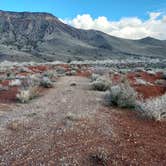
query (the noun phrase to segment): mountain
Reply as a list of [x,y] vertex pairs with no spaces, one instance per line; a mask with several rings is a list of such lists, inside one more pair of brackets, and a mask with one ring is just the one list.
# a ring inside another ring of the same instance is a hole
[[149,37],[139,40],[131,40],[114,37],[99,31],[93,30],[87,30],[77,29],[63,23],[56,17],[51,14],[47,13],[13,12],[0,11],[0,61],[4,60],[19,61],[38,61],[40,62],[45,61],[62,60],[66,61],[73,60],[83,60],[88,59],[90,60],[114,58],[143,57],[165,58],[166,52],[166,41],[159,40]]

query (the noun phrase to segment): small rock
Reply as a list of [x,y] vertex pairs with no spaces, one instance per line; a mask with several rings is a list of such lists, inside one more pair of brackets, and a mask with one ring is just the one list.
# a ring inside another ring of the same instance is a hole
[[70,84],[70,86],[74,86],[78,85],[74,82]]

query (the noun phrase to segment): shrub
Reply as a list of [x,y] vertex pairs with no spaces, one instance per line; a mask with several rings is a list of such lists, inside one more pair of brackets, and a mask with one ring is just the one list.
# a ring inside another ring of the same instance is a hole
[[103,148],[98,148],[96,152],[95,153],[90,155],[90,159],[94,162],[93,163],[97,165],[100,164],[104,166],[106,166],[109,159],[109,155],[107,151]]
[[39,95],[39,92],[38,87],[29,87],[28,89],[24,89],[19,91],[19,92],[16,96],[16,97],[21,103],[25,103],[37,96]]
[[151,119],[160,121],[161,120],[165,118],[166,118],[166,94],[165,94],[162,96],[150,99],[148,99],[144,101],[137,101],[137,105],[136,109],[140,111],[142,114],[144,116]]
[[66,115],[65,119],[68,120],[72,121],[76,121],[82,118],[83,117],[79,114],[77,114],[70,112],[69,111]]
[[18,79],[14,79],[16,80],[12,80],[9,84],[9,86],[20,86],[21,85],[21,81]]
[[15,74],[11,72],[7,72],[7,74],[6,75],[8,80],[12,80],[15,79]]
[[108,77],[108,79],[104,77],[100,77],[98,78],[94,81],[91,83],[91,86],[93,90],[104,91],[108,90],[111,84],[111,80],[110,82]]
[[18,68],[18,71],[21,72],[25,72],[30,73],[32,71],[30,70],[25,66],[22,66]]
[[41,75],[39,74],[32,74],[34,75],[30,75],[24,78],[22,78],[22,85],[24,88],[38,86],[40,85],[41,77]]
[[52,88],[54,85],[52,81],[47,77],[44,77],[41,79],[40,86],[47,88]]
[[56,69],[56,71],[58,75],[62,75],[66,73],[66,72],[65,68],[64,68],[60,66],[59,65]]
[[149,71],[145,71],[149,74],[152,75],[156,75],[156,72],[151,70],[147,70]]
[[0,82],[6,79],[6,76],[4,75],[0,75]]
[[92,82],[97,80],[100,76],[99,74],[94,74],[94,72],[91,76],[91,80]]
[[164,85],[165,84],[165,80],[163,79],[159,79],[155,81],[155,84],[160,85]]
[[166,72],[164,71],[161,78],[164,79],[166,79]]
[[111,105],[115,105],[119,107],[128,107],[126,108],[131,107],[135,107],[136,100],[137,94],[135,90],[130,86],[128,82],[123,82],[125,83],[121,83],[117,85],[111,87],[106,95],[106,98],[107,102]]
[[49,77],[47,78],[52,79],[56,77],[57,75],[56,71],[52,70],[49,70],[43,73],[44,78],[45,77]]
[[138,78],[136,78],[136,83],[139,85],[147,85],[148,83],[148,82],[142,79]]

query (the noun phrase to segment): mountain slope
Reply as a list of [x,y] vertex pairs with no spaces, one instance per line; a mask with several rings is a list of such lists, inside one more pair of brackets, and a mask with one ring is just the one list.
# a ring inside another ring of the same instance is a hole
[[151,38],[150,37],[139,40],[131,40],[123,39],[111,36],[99,31],[91,30],[83,30],[72,27],[63,23],[51,14],[45,13],[38,13],[20,12],[22,13],[0,11],[0,60],[5,60],[30,61],[30,60],[41,61],[66,60],[65,61],[73,59],[76,60],[89,59],[93,60],[94,59],[123,58],[134,56],[140,57],[142,56],[159,57],[164,58],[166,54],[166,42]]

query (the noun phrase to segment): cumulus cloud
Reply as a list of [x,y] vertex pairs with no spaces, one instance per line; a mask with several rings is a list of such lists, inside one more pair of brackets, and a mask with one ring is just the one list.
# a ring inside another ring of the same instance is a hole
[[111,35],[124,38],[133,39],[138,39],[143,38],[149,36],[160,39],[166,39],[166,16],[159,12],[150,12],[147,20],[143,20],[137,17],[132,17],[122,18],[118,21],[111,21],[106,18],[108,17],[102,16],[94,19],[88,14],[78,15],[74,18],[70,20],[64,20],[62,21],[77,28],[86,29],[86,30],[91,29],[99,30]]

